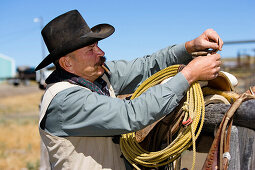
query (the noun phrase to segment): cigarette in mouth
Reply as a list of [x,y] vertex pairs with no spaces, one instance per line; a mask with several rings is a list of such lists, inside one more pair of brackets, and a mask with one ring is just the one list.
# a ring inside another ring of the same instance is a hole
[[103,64],[102,67],[109,75],[111,75],[111,71],[110,73],[109,69],[107,69]]

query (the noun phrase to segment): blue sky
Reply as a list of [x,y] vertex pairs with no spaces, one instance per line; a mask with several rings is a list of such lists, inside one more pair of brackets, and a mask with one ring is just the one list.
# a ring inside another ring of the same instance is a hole
[[[33,22],[34,18],[42,17],[44,25],[57,16],[70,10],[74,9],[78,9],[90,27],[102,23],[108,23],[114,26],[116,30],[112,36],[100,42],[100,47],[104,50],[108,60],[115,60],[122,59],[129,60],[149,54],[154,52],[169,45],[180,44],[197,37],[208,28],[212,28],[217,31],[224,41],[243,40],[255,40],[255,0],[215,0],[211,1],[199,0],[188,0],[184,1],[178,0],[173,1],[169,0],[96,0],[92,1],[82,0],[1,0],[0,5],[0,53],[13,58],[18,66],[24,65],[35,66],[43,59],[41,44],[40,23]],[[236,57],[238,50],[242,53],[248,53],[255,56],[255,44],[244,44],[242,45],[225,45],[220,53],[223,57]],[[46,46],[44,57],[48,54]]]

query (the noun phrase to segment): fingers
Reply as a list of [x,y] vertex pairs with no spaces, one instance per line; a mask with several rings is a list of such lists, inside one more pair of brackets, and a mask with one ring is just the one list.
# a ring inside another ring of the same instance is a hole
[[216,78],[217,77],[218,77],[220,71],[220,67],[215,67],[217,68],[212,69],[212,71],[208,73],[208,75],[207,80],[211,80]]
[[220,74],[216,73],[213,78],[214,79],[218,77],[219,75]]
[[215,59],[216,61],[215,62],[214,69],[212,69],[212,75],[213,75],[212,79],[216,78],[217,77],[218,77],[220,69],[220,67],[222,62],[220,60],[220,55],[215,55]]
[[216,60],[220,60],[221,58],[220,54],[214,54],[212,55]]
[[217,32],[212,29],[208,29],[202,34],[204,34],[206,39],[210,41],[207,41],[206,44],[207,48],[211,48],[220,50],[221,52],[223,44],[223,40],[220,37]]
[[212,54],[214,55],[202,56],[198,58],[200,62],[199,65],[202,65],[200,66],[204,67],[203,72],[198,73],[200,74],[199,78],[203,80],[210,80],[215,78],[219,75],[220,67],[222,63],[220,59],[221,58],[219,54]]
[[189,83],[189,84],[193,84],[191,83],[198,80],[210,80],[216,78],[219,74],[221,63],[220,58],[220,54],[211,54],[213,55],[203,56],[199,56],[195,58],[181,71]]
[[[219,72],[220,70],[221,63],[222,63],[220,59],[220,55],[218,54],[216,54],[209,56],[214,58],[210,61],[211,63],[211,68],[215,68],[216,69],[215,72]],[[209,62],[209,59],[208,60]]]
[[220,67],[222,62],[219,60],[217,61],[216,62],[216,67]]
[[204,44],[204,48],[207,49],[212,49],[219,50],[219,47],[217,43],[208,41],[205,41]]
[[215,54],[210,54],[210,53],[206,56],[211,56],[212,57],[216,60],[220,61],[221,57],[220,54],[214,53]]
[[212,29],[207,29],[204,33],[209,40],[209,41],[217,43],[218,41],[219,34],[218,36],[217,32]]
[[214,77],[212,78],[214,78],[218,77],[220,70],[220,66],[219,66],[217,67],[216,68],[214,73]]
[[189,41],[185,43],[185,47],[188,53],[190,53],[190,54],[194,52],[203,51],[207,49],[213,49],[217,51],[218,50],[222,50],[223,42],[221,38],[220,37],[217,32],[212,29],[207,29],[207,30],[200,35],[200,36],[193,40]]
[[215,69],[215,74],[218,74],[220,70],[220,66],[217,66]]

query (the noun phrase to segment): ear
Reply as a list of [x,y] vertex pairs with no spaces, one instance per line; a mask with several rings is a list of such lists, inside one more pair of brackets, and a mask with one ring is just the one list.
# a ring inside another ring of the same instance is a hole
[[69,56],[64,56],[60,58],[59,61],[59,65],[65,70],[69,72],[73,73],[73,66],[71,60]]

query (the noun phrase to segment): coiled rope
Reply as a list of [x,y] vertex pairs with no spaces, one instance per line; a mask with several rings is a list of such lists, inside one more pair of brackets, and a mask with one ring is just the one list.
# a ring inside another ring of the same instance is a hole
[[[168,164],[172,162],[181,156],[182,152],[189,148],[193,144],[193,157],[192,170],[195,166],[196,154],[196,147],[195,142],[199,135],[202,129],[204,120],[205,111],[205,107],[204,103],[203,94],[199,83],[196,82],[192,84],[187,92],[187,99],[182,108],[185,113],[183,121],[184,126],[180,128],[177,136],[167,147],[162,150],[154,152],[147,151],[142,148],[136,140],[135,136],[135,132],[121,135],[120,144],[121,150],[126,159],[137,169],[140,169],[137,164],[147,167],[157,167],[162,166]],[[143,82],[132,95],[131,100],[139,96],[149,88],[160,83],[164,80],[177,74],[182,65],[173,65],[162,70],[156,73]]]

